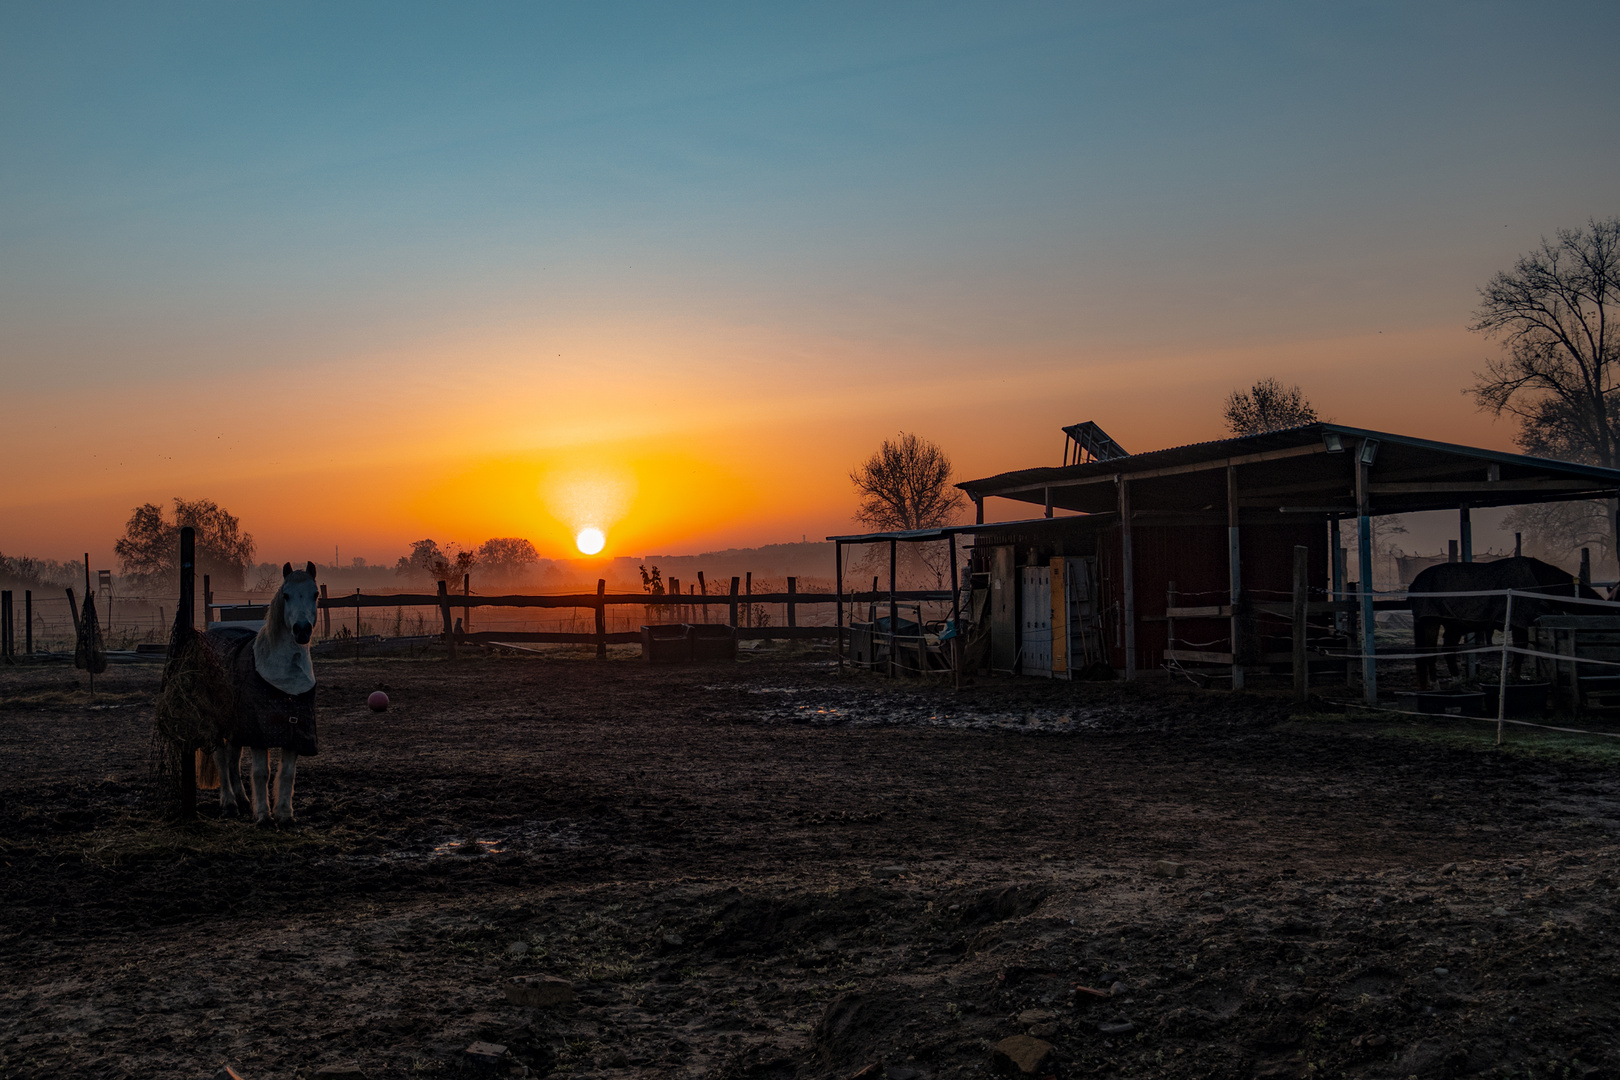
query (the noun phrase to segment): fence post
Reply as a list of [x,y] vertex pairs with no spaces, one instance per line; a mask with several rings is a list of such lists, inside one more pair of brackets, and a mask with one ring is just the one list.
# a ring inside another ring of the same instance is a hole
[[[961,622],[959,576],[955,534],[948,537],[950,574],[952,591],[952,619],[953,635],[951,641],[951,664],[953,675],[953,686],[959,690],[961,686],[961,662],[964,654],[962,646],[963,642]],[[1072,654],[1070,660],[1070,672],[1072,678]]]
[[607,655],[605,605],[605,579],[599,579],[597,585],[597,597],[595,605],[595,628],[597,639],[596,655],[598,659],[605,659]]
[[328,601],[328,591],[326,583],[321,583],[319,589],[323,614],[324,630],[323,637],[331,638],[331,610]]
[[12,590],[0,590],[0,658],[10,663],[12,650],[11,637],[13,632],[12,605]]
[[898,617],[898,611],[896,594],[897,542],[891,538],[889,545],[890,563],[888,654],[888,674],[891,679],[896,675],[898,663],[896,653],[896,632]]
[[[193,527],[183,527],[180,534],[180,593],[177,620],[181,628],[180,647],[189,646],[195,618],[195,535]],[[181,751],[180,802],[182,819],[190,819],[196,817],[196,747],[187,744]]]
[[[1513,597],[1513,590],[1507,590],[1503,631],[1503,642],[1501,662],[1501,670],[1499,676],[1499,701],[1497,739],[1498,747],[1502,744],[1505,715],[1505,706],[1509,660],[1509,648],[1511,633],[1511,612]],[[1576,701],[1579,700],[1577,683]]]
[[843,582],[842,541],[835,541],[835,593],[836,597],[835,616],[835,652],[840,673],[844,667]]
[[748,598],[745,604],[745,615],[746,625],[751,628],[753,625],[753,616],[751,600],[752,592],[752,572],[746,572],[745,579],[745,596]]
[[[700,570],[698,574],[699,591],[702,596],[707,597],[706,580],[704,572]],[[700,621],[704,623],[709,623],[708,612],[708,605],[705,603],[701,605]]]
[[470,620],[470,573],[463,573],[463,595],[464,599],[463,610],[463,631],[471,633]]
[[32,605],[31,590],[25,590],[25,655],[32,655],[33,651],[32,636]]
[[786,578],[788,598],[786,608],[787,627],[791,628],[796,627],[796,577],[790,576]]
[[739,611],[738,602],[740,582],[739,577],[733,576],[730,581],[729,602],[729,624],[734,632],[739,626]]
[[1295,702],[1303,704],[1308,700],[1308,666],[1306,650],[1307,639],[1306,635],[1308,604],[1308,547],[1295,544],[1293,551],[1293,650],[1293,685]]
[[[447,588],[447,583],[441,579],[437,584],[438,600],[441,612],[443,635],[450,659],[455,660],[458,656],[457,646],[453,636],[451,611]],[[358,602],[357,604],[357,626],[358,624]]]

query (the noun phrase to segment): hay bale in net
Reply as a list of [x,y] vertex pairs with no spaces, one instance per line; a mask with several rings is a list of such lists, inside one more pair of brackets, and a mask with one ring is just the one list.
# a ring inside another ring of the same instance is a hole
[[105,672],[108,663],[95,606],[93,594],[87,594],[82,607],[75,652],[75,667],[87,670],[93,675]]
[[150,771],[156,800],[171,811],[178,811],[185,758],[200,749],[211,752],[218,742],[218,724],[234,707],[234,689],[224,668],[200,632],[180,624],[178,613],[170,639],[167,659],[154,710]]

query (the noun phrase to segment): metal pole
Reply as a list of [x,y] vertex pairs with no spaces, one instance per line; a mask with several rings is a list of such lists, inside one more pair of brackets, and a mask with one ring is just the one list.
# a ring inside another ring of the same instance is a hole
[[1503,631],[1503,641],[1501,663],[1501,670],[1499,678],[1499,704],[1497,738],[1496,743],[1499,747],[1502,743],[1505,720],[1505,707],[1509,660],[1509,644],[1511,633],[1511,612],[1514,592],[1510,589],[1507,594]]
[[1369,466],[1363,461],[1357,461],[1358,538],[1358,559],[1360,563],[1360,595],[1363,684],[1364,699],[1369,703],[1377,703],[1377,678],[1375,653],[1373,596],[1371,571],[1372,561],[1372,544],[1370,502],[1368,487]]
[[961,679],[962,637],[958,564],[955,538],[952,534],[947,540],[949,547],[949,560],[952,589],[952,624],[953,630],[951,660],[953,675],[953,687],[960,689]]
[[[195,535],[193,527],[183,527],[180,534],[180,590],[178,619],[181,629],[180,640],[182,648],[188,645],[195,625]],[[182,819],[195,818],[197,781],[196,766],[196,747],[188,744],[181,749],[180,803]]]
[[845,665],[843,614],[843,585],[842,541],[835,541],[835,649],[839,670],[842,671]]
[[1121,473],[1116,479],[1119,489],[1121,524],[1124,619],[1124,638],[1126,662],[1125,680],[1133,680],[1136,676],[1137,657],[1134,578],[1134,562],[1131,506],[1128,481]]
[[1226,467],[1229,553],[1229,577],[1231,616],[1230,629],[1232,660],[1231,668],[1232,690],[1244,689],[1244,672],[1241,660],[1242,622],[1240,613],[1242,592],[1241,575],[1241,557],[1236,467],[1230,464]]
[[889,620],[888,643],[889,648],[888,669],[889,677],[893,678],[897,667],[896,644],[896,632],[898,613],[896,593],[897,561],[897,542],[891,538],[889,542],[890,551]]

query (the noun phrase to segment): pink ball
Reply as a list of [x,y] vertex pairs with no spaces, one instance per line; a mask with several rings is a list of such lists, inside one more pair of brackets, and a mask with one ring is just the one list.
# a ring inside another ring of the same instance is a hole
[[389,705],[389,699],[385,692],[379,690],[372,693],[369,697],[367,702],[371,710],[378,712],[385,711]]

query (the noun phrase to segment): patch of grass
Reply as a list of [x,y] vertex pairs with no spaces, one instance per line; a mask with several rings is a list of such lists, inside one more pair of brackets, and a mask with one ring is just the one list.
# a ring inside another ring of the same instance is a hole
[[[1504,727],[1502,746],[1497,747],[1495,722],[1474,720],[1454,720],[1447,722],[1431,722],[1412,718],[1410,723],[1383,724],[1377,729],[1381,735],[1415,740],[1452,749],[1501,752],[1518,756],[1599,764],[1620,764],[1620,738],[1551,731],[1509,724]],[[1570,727],[1583,727],[1581,720],[1567,721]]]
[[202,818],[187,824],[162,822],[132,814],[88,832],[57,834],[50,839],[58,853],[105,865],[196,856],[236,855],[258,857],[283,854],[299,849],[330,844],[335,838],[326,830],[260,828],[249,822]]

